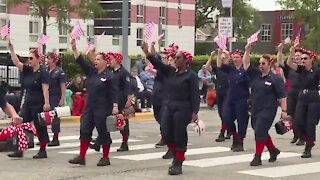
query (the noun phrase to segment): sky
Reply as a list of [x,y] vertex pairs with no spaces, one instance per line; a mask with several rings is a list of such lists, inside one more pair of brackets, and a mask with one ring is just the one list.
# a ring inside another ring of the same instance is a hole
[[255,8],[261,11],[280,10],[281,9],[280,5],[276,4],[276,0],[251,0],[251,5]]

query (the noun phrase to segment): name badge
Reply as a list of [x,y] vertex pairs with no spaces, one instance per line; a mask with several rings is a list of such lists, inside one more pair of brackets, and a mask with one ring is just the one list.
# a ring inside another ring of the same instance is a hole
[[266,80],[265,85],[269,86],[273,83],[271,83],[267,81]]
[[99,79],[103,82],[104,82],[108,79],[104,78]]

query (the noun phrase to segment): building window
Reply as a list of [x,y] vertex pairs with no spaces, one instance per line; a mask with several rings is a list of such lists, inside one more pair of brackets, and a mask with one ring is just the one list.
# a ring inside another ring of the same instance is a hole
[[67,37],[68,31],[68,27],[66,26],[68,25],[63,24],[59,25],[59,43],[67,43],[68,39]]
[[29,21],[29,41],[32,42],[37,42],[38,37],[39,33],[39,22],[31,21]]
[[92,25],[87,25],[87,36],[90,37],[94,36],[94,26]]
[[120,43],[120,36],[118,35],[113,35],[112,40],[112,45],[119,45]]
[[137,46],[141,46],[143,39],[143,28],[137,28],[137,32],[136,36],[137,40]]
[[159,34],[164,34],[162,38],[159,43],[160,45],[160,47],[165,47],[166,45],[166,37],[165,39],[166,35],[166,31],[165,30],[161,30],[163,31]]
[[59,49],[59,53],[60,57],[63,57],[67,51],[67,49]]
[[160,7],[160,20],[161,24],[166,24],[166,7]]
[[271,40],[271,24],[262,24],[261,39],[262,42],[270,42]]
[[142,5],[137,5],[137,23],[144,23],[144,6]]
[[7,11],[6,0],[0,0],[0,13],[7,13]]
[[281,39],[284,40],[288,37],[292,38],[293,34],[293,23],[282,23],[281,26]]

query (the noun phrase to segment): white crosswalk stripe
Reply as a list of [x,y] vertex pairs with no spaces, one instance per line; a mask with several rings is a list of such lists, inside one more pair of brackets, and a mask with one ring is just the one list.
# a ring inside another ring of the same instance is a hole
[[[277,166],[276,162],[271,165],[275,167],[268,166],[250,167],[249,162],[253,159],[254,153],[247,150],[237,153],[232,152],[229,147],[222,147],[218,146],[210,147],[210,143],[208,147],[194,147],[188,144],[188,149],[186,155],[187,160],[183,164],[185,166],[189,166],[197,168],[210,168],[220,166],[227,167],[236,164],[246,164],[240,169],[234,170],[234,173],[241,175],[262,177],[271,178],[293,177],[295,176],[316,173],[320,173],[320,162],[305,162],[307,163],[299,162],[288,165]],[[161,158],[165,153],[168,148],[156,149],[153,143],[146,143],[141,137],[137,139],[129,139],[129,147],[130,151],[126,152],[116,153],[116,151],[119,147],[123,139],[114,139],[112,147],[110,148],[110,152],[115,153],[110,155],[110,158],[122,161],[135,161],[139,162],[144,161],[161,161]],[[60,154],[71,155],[79,155],[79,136],[60,136],[60,146],[47,148],[48,151],[55,151]],[[278,162],[282,159],[299,158],[300,153],[288,152],[282,152],[278,157]],[[269,153],[265,151],[262,155],[263,165],[269,158]],[[103,151],[97,152],[92,149],[88,149],[87,154],[90,155],[101,153]],[[38,151],[37,146],[33,149],[29,149],[29,151]]]

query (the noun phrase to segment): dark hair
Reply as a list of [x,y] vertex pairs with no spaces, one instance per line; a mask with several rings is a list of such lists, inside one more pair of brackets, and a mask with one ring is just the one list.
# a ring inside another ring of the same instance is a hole
[[58,67],[61,67],[61,57],[60,59],[59,55],[54,52],[49,52],[48,54],[48,58],[49,57],[54,60],[54,61]]
[[263,56],[262,54],[262,58],[267,60],[270,66],[271,65],[273,64],[273,58],[269,55],[268,54],[264,54]]
[[311,53],[309,51],[305,51],[301,54],[305,54],[309,56],[310,59],[311,57]]

